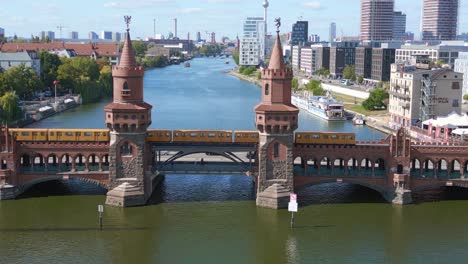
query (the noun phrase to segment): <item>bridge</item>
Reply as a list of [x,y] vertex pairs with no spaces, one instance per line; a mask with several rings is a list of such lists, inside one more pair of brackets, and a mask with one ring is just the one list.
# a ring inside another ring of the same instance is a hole
[[271,57],[269,67],[262,72],[262,99],[255,108],[256,131],[149,130],[152,106],[144,102],[143,89],[144,69],[136,64],[129,32],[128,31],[119,65],[113,67],[114,89],[113,102],[105,107],[105,123],[107,128],[102,130],[78,129],[11,129],[3,126],[0,132],[0,200],[13,199],[35,184],[52,180],[77,179],[102,186],[108,190],[106,203],[115,206],[136,206],[145,204],[165,174],[236,174],[252,178],[256,185],[258,206],[270,208],[285,208],[289,199],[289,193],[313,185],[334,182],[340,183],[345,182],[361,185],[378,191],[390,202],[398,204],[412,203],[412,192],[448,186],[468,187],[468,145],[420,143],[412,142],[403,130],[399,130],[385,139],[377,142],[358,142],[351,133],[295,132],[298,126],[298,109],[291,104],[291,88],[292,72],[284,65],[282,51],[278,36]]

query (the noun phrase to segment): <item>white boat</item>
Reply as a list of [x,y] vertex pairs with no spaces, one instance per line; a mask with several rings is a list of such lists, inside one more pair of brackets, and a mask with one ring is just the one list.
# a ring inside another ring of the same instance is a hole
[[329,121],[345,121],[346,119],[344,108],[344,104],[330,97],[322,96],[317,96],[303,97],[295,93],[292,97],[292,103],[299,108],[307,111],[307,112],[322,118]]
[[356,125],[365,125],[365,121],[362,117],[358,116],[355,116],[352,121],[353,121],[353,124]]

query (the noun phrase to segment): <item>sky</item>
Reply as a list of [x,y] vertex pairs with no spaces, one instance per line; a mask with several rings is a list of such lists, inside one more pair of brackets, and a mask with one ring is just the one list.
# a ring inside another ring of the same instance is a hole
[[[81,0],[77,1],[63,0],[0,0],[0,27],[5,29],[6,36],[16,35],[28,38],[32,35],[39,35],[39,31],[55,31],[56,38],[60,38],[60,31],[57,27],[62,26],[62,37],[67,37],[69,31],[78,31],[81,38],[86,38],[90,30],[98,33],[103,30],[124,32],[125,26],[123,15],[132,15],[131,32],[132,38],[144,38],[153,36],[154,28],[154,22],[156,18],[156,33],[166,35],[173,30],[173,19],[178,18],[178,34],[179,38],[185,38],[189,31],[192,39],[198,31],[202,33],[202,38],[206,38],[206,32],[215,32],[218,42],[223,35],[233,39],[237,34],[241,35],[242,31],[243,20],[249,16],[263,16],[262,0]],[[282,21],[282,32],[291,31],[292,24],[301,17],[309,22],[309,35],[314,34],[320,35],[322,39],[328,39],[328,30],[330,22],[337,22],[337,36],[355,36],[359,35],[360,11],[360,0],[270,0],[268,27],[273,30],[274,18],[281,17]],[[402,11],[407,14],[407,31],[415,32],[419,36],[420,21],[422,0],[395,0],[395,11]],[[468,0],[460,0],[459,32],[468,32]]]

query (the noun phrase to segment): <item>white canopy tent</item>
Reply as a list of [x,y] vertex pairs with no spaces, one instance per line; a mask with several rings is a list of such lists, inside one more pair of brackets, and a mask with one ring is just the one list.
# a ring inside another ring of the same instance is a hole
[[464,114],[464,115],[457,114],[456,112],[453,112],[448,115],[444,117],[440,117],[436,119],[430,119],[423,122],[424,125],[443,128],[448,128],[452,129],[461,128],[468,128],[468,115]]

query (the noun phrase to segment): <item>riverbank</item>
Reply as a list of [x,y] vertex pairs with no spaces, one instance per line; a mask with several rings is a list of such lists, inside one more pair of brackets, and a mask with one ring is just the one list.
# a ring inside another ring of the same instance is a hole
[[261,87],[262,83],[257,77],[247,76],[244,75],[237,72],[237,68],[230,71],[229,70],[229,74],[234,76],[240,79],[254,84],[260,87]]

